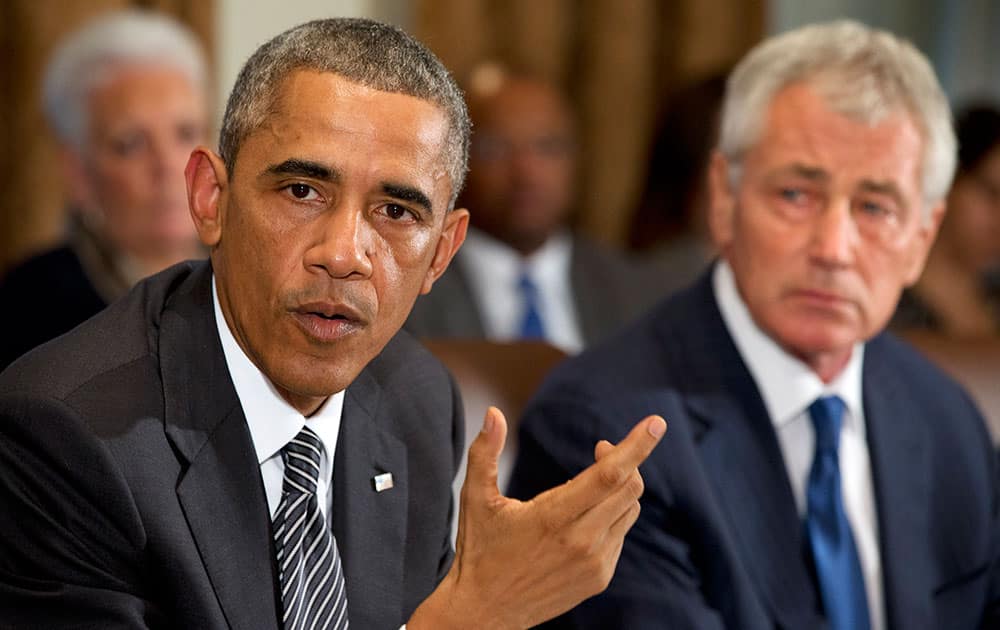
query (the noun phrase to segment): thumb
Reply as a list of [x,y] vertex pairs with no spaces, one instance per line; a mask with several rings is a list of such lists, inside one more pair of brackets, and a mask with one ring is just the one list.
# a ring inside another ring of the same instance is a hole
[[504,416],[500,410],[491,406],[486,413],[482,429],[469,448],[466,478],[463,487],[463,498],[474,499],[478,502],[491,499],[500,494],[497,485],[498,459],[504,445],[507,431],[507,424]]

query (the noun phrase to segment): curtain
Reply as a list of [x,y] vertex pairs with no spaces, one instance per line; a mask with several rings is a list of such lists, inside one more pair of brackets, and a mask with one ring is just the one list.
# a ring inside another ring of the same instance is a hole
[[461,81],[479,62],[491,59],[530,69],[564,88],[579,112],[582,154],[578,181],[579,199],[575,220],[583,231],[611,245],[623,245],[646,171],[646,163],[663,96],[675,88],[730,66],[763,36],[765,20],[764,1],[732,0],[416,0],[413,13],[415,34],[432,48]]

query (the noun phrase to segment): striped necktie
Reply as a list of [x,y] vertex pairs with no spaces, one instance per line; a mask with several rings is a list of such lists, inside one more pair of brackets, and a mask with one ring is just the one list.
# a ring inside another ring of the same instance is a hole
[[823,602],[830,630],[867,630],[870,626],[864,580],[857,552],[843,502],[839,461],[839,441],[845,404],[838,396],[818,398],[808,409],[815,428],[816,442],[814,459],[807,486],[808,505],[806,523],[807,536],[812,550]]
[[347,596],[341,562],[334,536],[320,509],[316,491],[323,446],[317,435],[307,426],[281,450],[285,467],[282,496],[273,522],[283,609],[283,629],[288,630],[348,629],[349,625],[347,613]]

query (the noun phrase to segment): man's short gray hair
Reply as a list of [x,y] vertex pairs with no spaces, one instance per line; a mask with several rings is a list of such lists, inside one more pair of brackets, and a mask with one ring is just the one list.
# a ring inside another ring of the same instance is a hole
[[885,31],[870,28],[850,20],[839,21],[802,27],[766,40],[752,49],[735,68],[728,81],[721,121],[719,148],[733,166],[732,177],[738,179],[740,160],[762,133],[770,103],[778,92],[792,83],[805,82],[814,87],[834,110],[868,124],[875,124],[890,115],[904,109],[923,133],[922,188],[926,211],[946,196],[955,170],[956,144],[948,102],[927,59],[912,44]]
[[240,72],[228,102],[220,134],[219,149],[228,170],[232,173],[240,147],[247,137],[264,124],[272,110],[282,84],[294,70],[308,70],[333,73],[371,89],[408,95],[428,101],[439,107],[447,116],[449,127],[444,156],[446,168],[452,184],[451,209],[463,184],[467,165],[471,125],[462,92],[441,62],[423,45],[397,27],[366,19],[350,18],[335,18],[312,21],[290,29],[261,46],[250,58]]
[[165,15],[132,9],[110,12],[90,21],[60,44],[50,59],[45,72],[42,90],[43,110],[53,130],[59,139],[79,150],[84,149],[89,131],[89,96],[92,89],[111,79],[124,67],[140,65],[159,66],[174,68],[186,75],[197,90],[204,90],[206,74],[203,53],[193,34],[179,23]]

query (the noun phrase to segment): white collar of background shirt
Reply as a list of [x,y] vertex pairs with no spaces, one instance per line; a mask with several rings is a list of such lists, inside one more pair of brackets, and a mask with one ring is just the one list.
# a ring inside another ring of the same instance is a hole
[[569,232],[564,230],[550,237],[540,249],[526,257],[506,244],[480,230],[469,228],[465,241],[455,260],[465,273],[482,317],[486,336],[491,339],[501,341],[518,338],[522,301],[518,288],[518,278],[525,269],[538,288],[538,307],[545,329],[547,341],[569,353],[579,352],[583,345],[570,277],[573,240]]
[[332,395],[317,412],[307,419],[279,395],[274,386],[247,356],[238,344],[225,321],[219,302],[214,275],[212,281],[213,304],[217,327],[227,366],[248,425],[260,468],[271,516],[276,512],[280,499],[283,480],[284,464],[280,455],[281,449],[295,437],[306,424],[314,431],[323,443],[325,452],[322,458],[317,495],[327,499],[319,501],[320,508],[327,516],[332,498],[331,487],[334,455],[338,438],[344,399],[344,391]]

